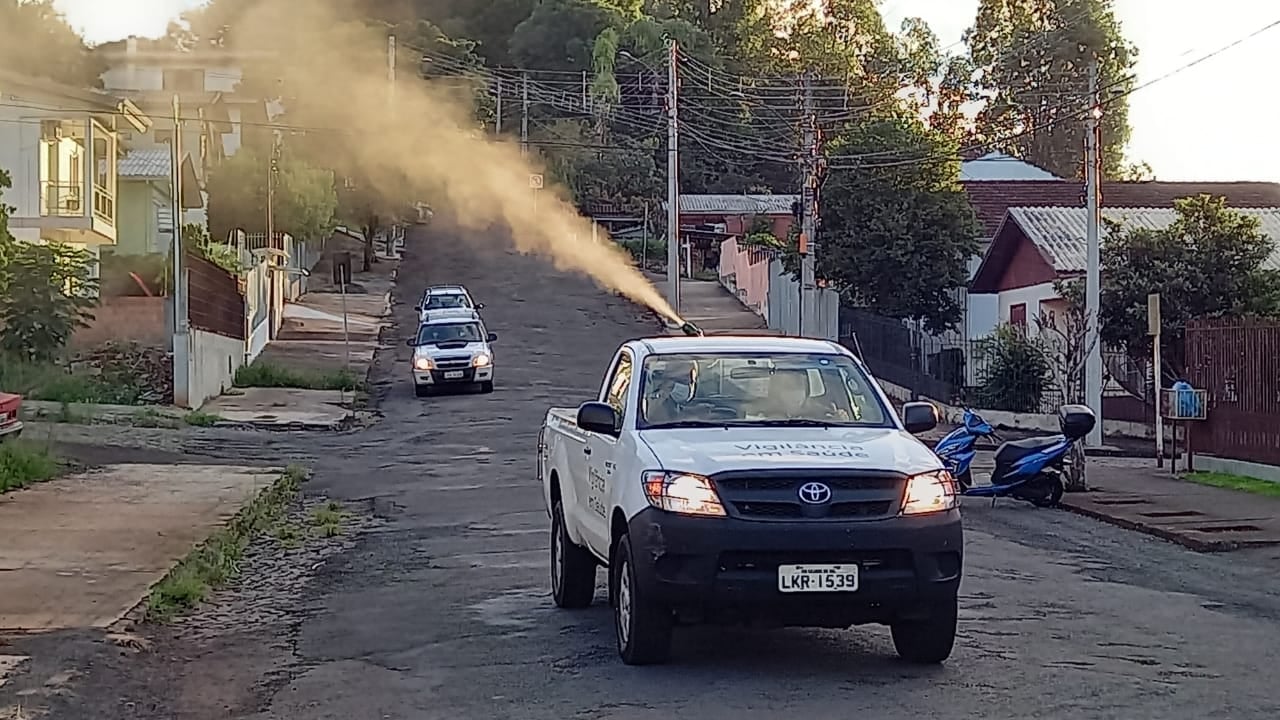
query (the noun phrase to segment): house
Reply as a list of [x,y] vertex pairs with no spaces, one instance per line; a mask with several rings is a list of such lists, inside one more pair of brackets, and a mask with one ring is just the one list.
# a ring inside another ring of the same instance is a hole
[[128,150],[119,163],[119,210],[121,225],[115,253],[123,255],[138,255],[154,253],[166,253],[172,245],[173,231],[172,180],[172,154],[168,147]]
[[108,66],[101,78],[105,89],[128,96],[144,108],[150,108],[157,119],[156,131],[148,138],[137,138],[140,146],[146,139],[156,144],[168,144],[173,132],[172,105],[174,95],[178,97],[181,117],[184,121],[183,146],[200,158],[209,161],[233,155],[244,143],[255,127],[264,127],[268,120],[268,110],[262,97],[244,93],[241,87],[245,63],[266,57],[264,53],[209,46],[184,49],[167,39],[153,40],[130,37],[97,46],[94,51]]
[[[1030,180],[1026,181],[965,181],[961,183],[973,208],[982,232],[980,259],[974,263],[971,276],[975,281],[996,235],[1005,221],[1010,207],[1050,207],[1083,209],[1085,205],[1084,186],[1080,181],[1054,180]],[[1104,182],[1101,191],[1103,208],[1172,208],[1175,200],[1204,193],[1224,197],[1228,205],[1235,208],[1265,208],[1280,207],[1280,184],[1260,182]],[[1000,321],[1001,315],[996,294],[975,288],[971,282],[964,304],[965,310],[964,330],[967,340],[977,340],[992,333]],[[979,287],[990,287],[988,282]]]
[[[972,293],[994,297],[998,310],[998,321],[1027,327],[1029,333],[1036,333],[1034,319],[1043,314],[1061,312],[1066,306],[1054,287],[1056,281],[1082,277],[1086,269],[1087,210],[1079,207],[1010,207],[970,288]],[[1105,219],[1119,223],[1123,228],[1166,228],[1176,220],[1176,211],[1170,207],[1146,208],[1104,208],[1102,214]],[[1277,250],[1263,266],[1280,271],[1280,202],[1273,207],[1257,208],[1236,208],[1239,212],[1259,218],[1262,231],[1277,243]]]
[[[773,254],[762,248],[743,245],[738,241],[749,235],[759,219],[767,223],[774,237],[781,240],[787,238],[796,219],[792,206],[800,201],[800,195],[688,195],[680,195],[680,223],[682,236],[716,267],[721,283],[749,308],[767,318],[767,299],[770,282],[770,264]],[[702,266],[695,262],[694,267]]]
[[82,89],[0,71],[0,167],[10,172],[13,187],[4,194],[4,201],[13,207],[8,227],[15,238],[31,242],[57,241],[83,248],[98,256],[102,247],[116,244],[118,236],[118,162],[121,151],[121,132],[148,132],[152,121],[132,102],[104,92]]

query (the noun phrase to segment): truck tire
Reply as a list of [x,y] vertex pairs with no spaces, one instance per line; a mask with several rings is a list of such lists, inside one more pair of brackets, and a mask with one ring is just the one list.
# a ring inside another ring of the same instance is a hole
[[421,398],[429,396],[430,391],[430,387],[426,385],[423,385],[415,383],[414,386],[414,391],[415,397]]
[[480,383],[480,393],[485,394],[492,393],[494,389],[494,385],[493,381],[485,381]]
[[896,622],[891,625],[891,632],[895,648],[901,658],[909,662],[919,664],[939,664],[946,660],[953,649],[957,625],[957,598],[952,598],[948,600],[932,603],[930,615],[926,619]]
[[554,602],[559,608],[576,609],[588,607],[594,599],[596,572],[595,560],[588,551],[575,544],[569,536],[566,529],[561,501],[556,501],[553,508],[551,539],[551,580]]
[[624,663],[630,665],[662,664],[669,658],[673,624],[673,616],[670,610],[655,602],[637,580],[629,538],[625,536],[619,540],[610,566],[616,589],[614,607],[615,630],[619,653]]

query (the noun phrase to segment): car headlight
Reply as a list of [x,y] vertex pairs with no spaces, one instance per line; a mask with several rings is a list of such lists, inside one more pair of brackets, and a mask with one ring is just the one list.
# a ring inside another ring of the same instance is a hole
[[426,371],[432,369],[433,365],[429,357],[419,357],[414,359],[413,364],[416,369]]
[[666,511],[688,515],[724,517],[726,512],[710,480],[705,477],[691,474],[651,471],[643,473],[643,484],[646,497],[652,506]]
[[490,356],[482,353],[475,356],[472,361],[472,365],[475,367],[485,367],[489,365],[491,361]]
[[942,470],[912,476],[908,480],[901,512],[905,515],[918,515],[949,510],[958,506],[958,497],[954,480],[950,472]]

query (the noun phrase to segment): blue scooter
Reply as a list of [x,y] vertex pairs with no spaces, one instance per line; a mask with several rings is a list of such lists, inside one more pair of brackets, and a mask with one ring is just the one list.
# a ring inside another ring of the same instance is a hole
[[1064,492],[1061,475],[1065,470],[1067,455],[1073,444],[1089,434],[1096,423],[1096,416],[1089,407],[1081,405],[1063,405],[1059,411],[1059,424],[1062,434],[1003,442],[995,452],[995,465],[989,485],[964,487],[962,495],[968,497],[991,497],[993,505],[999,497],[1011,497],[1029,502],[1039,507],[1053,507],[1059,503]]
[[998,443],[1003,441],[990,424],[974,411],[965,407],[961,425],[941,439],[934,448],[934,452],[947,466],[952,475],[964,491],[973,485],[970,465],[977,452],[977,441],[981,438],[986,438]]

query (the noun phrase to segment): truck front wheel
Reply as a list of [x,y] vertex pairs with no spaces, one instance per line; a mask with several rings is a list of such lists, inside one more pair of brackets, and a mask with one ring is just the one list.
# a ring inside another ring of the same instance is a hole
[[625,536],[619,540],[610,567],[615,585],[614,617],[619,654],[624,662],[629,665],[661,664],[669,657],[673,623],[673,616],[670,610],[655,602],[637,580],[629,538]]
[[891,632],[895,648],[901,658],[909,662],[919,664],[938,664],[946,660],[953,649],[957,626],[957,598],[931,603],[929,616],[921,620],[901,621],[891,624]]
[[557,500],[553,507],[551,539],[551,577],[554,603],[559,607],[570,609],[584,608],[590,605],[594,597],[596,570],[595,560],[589,552],[575,544],[567,533],[561,501]]

